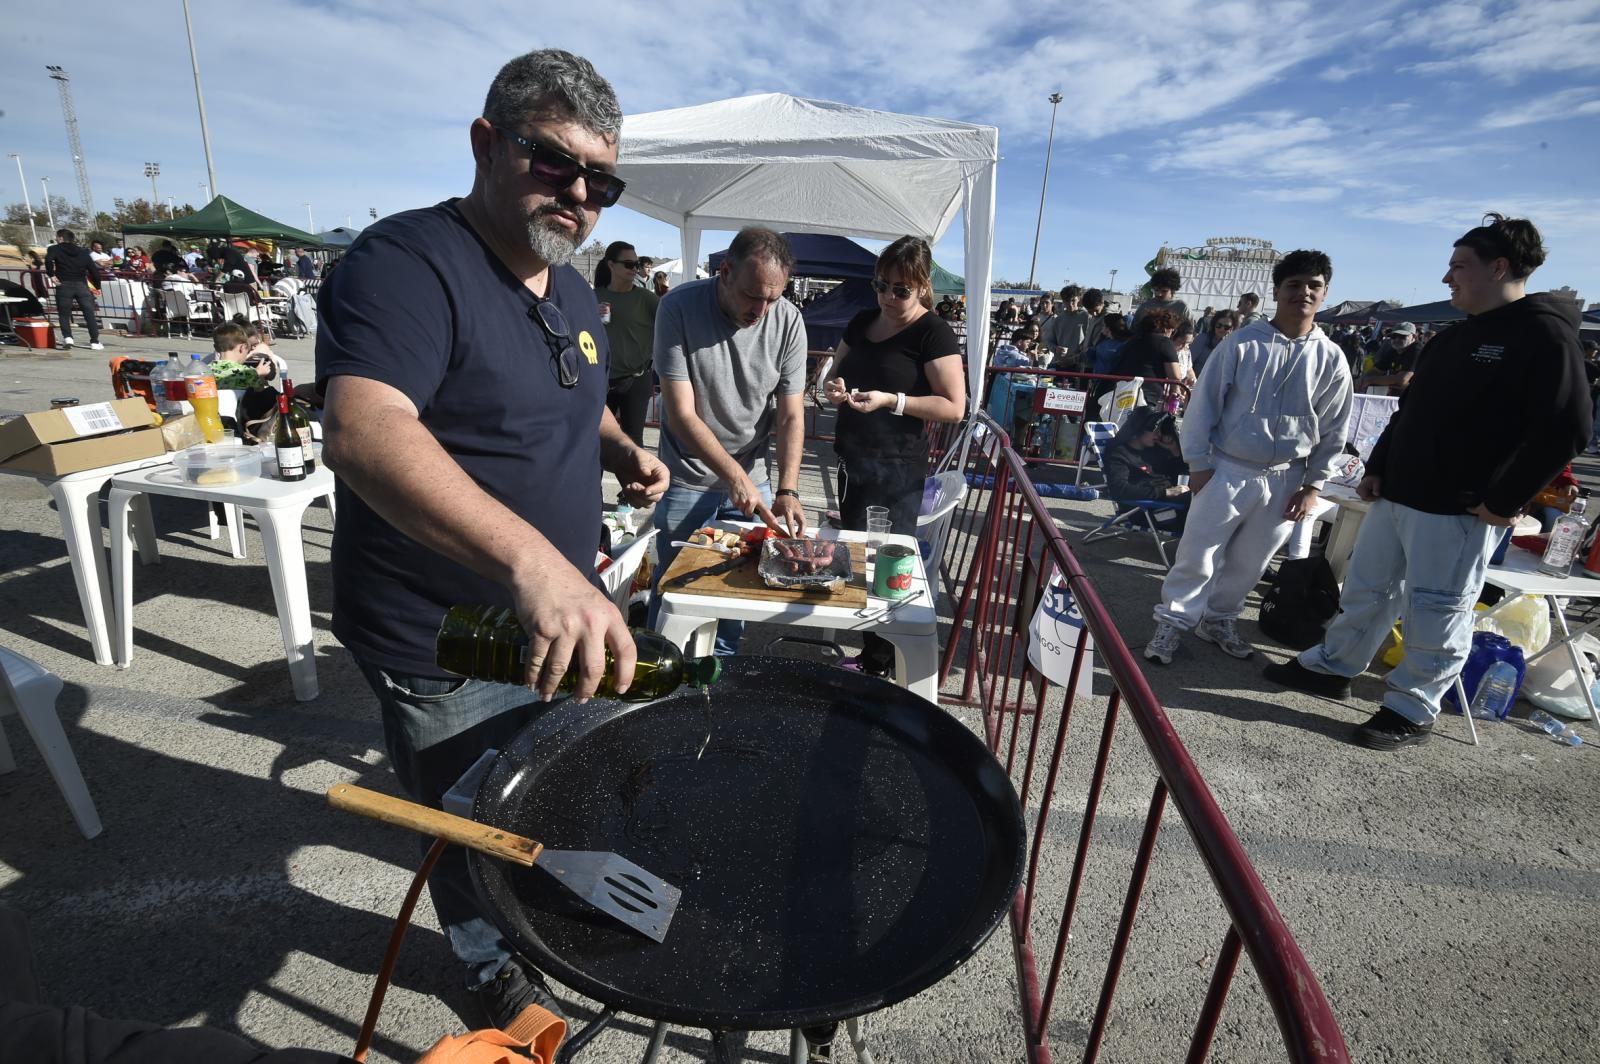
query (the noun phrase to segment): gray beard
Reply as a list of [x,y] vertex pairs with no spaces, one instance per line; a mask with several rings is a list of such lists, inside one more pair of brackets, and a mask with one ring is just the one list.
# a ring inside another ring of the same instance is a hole
[[535,255],[551,266],[562,266],[570,262],[587,233],[584,216],[580,208],[572,209],[579,219],[580,230],[570,235],[559,224],[549,220],[547,216],[556,208],[540,207],[528,220],[526,224],[529,247]]

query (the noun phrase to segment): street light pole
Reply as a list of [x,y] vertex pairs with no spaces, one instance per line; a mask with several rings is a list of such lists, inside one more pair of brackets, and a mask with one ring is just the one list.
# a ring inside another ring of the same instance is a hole
[[1108,294],[1115,294],[1115,278],[1118,272],[1119,271],[1114,268],[1110,270],[1110,283],[1108,289]]
[[210,190],[217,190],[213,159],[211,149],[196,48],[194,40],[188,0],[183,0],[183,10],[196,93],[199,118],[208,176],[208,203]]
[[1048,98],[1052,105],[1052,112],[1047,150],[1047,155],[1043,178],[1033,254],[1030,264],[1028,287],[1033,289],[1038,250],[1042,228],[1042,221],[1053,149],[1053,134],[1058,105],[1064,99],[1060,92],[1054,92]]
[[304,203],[308,213],[308,231],[314,235],[316,230],[311,205],[308,201]]
[[158,218],[160,198],[157,187],[156,178],[160,172],[160,162],[145,162],[144,167],[144,175],[150,178],[152,185],[152,219]]
[[43,191],[44,198],[47,211],[47,217],[52,237],[56,230],[56,225],[53,215],[53,209],[50,203],[48,188],[49,177],[45,176],[40,178]]
[[19,177],[19,182],[23,191],[25,208],[28,213],[32,243],[36,245],[39,243],[36,226],[26,185],[20,153],[9,153],[10,158],[16,160]]

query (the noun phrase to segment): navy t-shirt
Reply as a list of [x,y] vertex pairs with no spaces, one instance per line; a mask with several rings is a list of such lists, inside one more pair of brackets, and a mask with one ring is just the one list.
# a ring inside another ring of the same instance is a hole
[[[607,389],[609,351],[593,290],[571,266],[551,268],[548,296],[566,318],[580,371],[576,388],[561,388],[554,345],[529,312],[539,300],[493,254],[452,201],[390,216],[366,229],[321,288],[316,356],[318,386],[325,390],[330,377],[346,374],[377,380],[401,391],[416,405],[421,423],[483,490],[533,526],[581,572],[592,572],[600,536],[601,486],[599,427]],[[406,676],[445,676],[434,662],[437,630],[449,606],[466,603],[512,605],[508,589],[410,539],[377,514],[348,486],[340,482],[332,557],[334,590],[333,633],[363,661]]]

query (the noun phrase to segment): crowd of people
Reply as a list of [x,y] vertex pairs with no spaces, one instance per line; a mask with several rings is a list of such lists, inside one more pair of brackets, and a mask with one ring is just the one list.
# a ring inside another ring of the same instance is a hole
[[270,242],[214,239],[201,247],[181,248],[171,240],[161,239],[152,255],[139,246],[106,250],[103,241],[92,240],[87,248],[79,244],[76,232],[62,227],[43,256],[30,250],[27,271],[32,292],[42,300],[53,297],[60,331],[59,346],[66,350],[75,346],[74,313],[83,315],[92,350],[101,350],[98,300],[104,278],[117,277],[148,284],[150,295],[136,311],[162,320],[169,316],[163,292],[204,288],[217,293],[242,296],[254,308],[270,295],[290,300],[307,290],[307,284],[329,274],[339,261],[335,256],[318,267],[306,248],[292,247],[281,261],[271,253],[274,249]]

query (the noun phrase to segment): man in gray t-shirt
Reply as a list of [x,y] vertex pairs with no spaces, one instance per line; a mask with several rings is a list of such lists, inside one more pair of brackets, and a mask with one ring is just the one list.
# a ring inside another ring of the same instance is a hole
[[[660,562],[655,571],[657,582],[678,554],[672,543],[686,540],[696,529],[711,522],[760,516],[800,534],[807,524],[797,487],[803,450],[806,337],[800,311],[783,297],[794,258],[784,238],[771,230],[752,228],[739,232],[714,278],[679,285],[659,302],[654,335],[654,367],[661,380],[663,414],[658,453],[672,475],[671,486],[655,508]],[[717,642],[718,653],[734,653],[742,627],[738,622],[721,622]],[[776,424],[778,487],[772,490],[766,468],[767,444]]]

